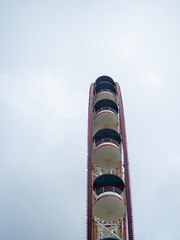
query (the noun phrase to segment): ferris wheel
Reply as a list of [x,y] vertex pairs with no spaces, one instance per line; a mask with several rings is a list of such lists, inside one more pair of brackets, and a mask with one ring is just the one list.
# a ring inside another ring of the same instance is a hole
[[118,83],[113,81],[113,79],[107,76],[100,76],[95,82],[91,84],[89,94],[88,125],[88,146],[87,169],[87,240],[134,240],[133,223],[130,179],[126,132],[122,97],[120,87]]

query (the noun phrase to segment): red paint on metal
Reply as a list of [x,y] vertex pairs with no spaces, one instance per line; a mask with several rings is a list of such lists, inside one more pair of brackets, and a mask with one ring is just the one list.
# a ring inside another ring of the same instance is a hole
[[115,97],[115,95],[109,92],[104,91],[102,92],[97,94],[96,98],[101,95],[103,94],[107,94],[112,96]]
[[89,92],[89,97],[88,116],[88,147],[87,166],[87,240],[91,240],[94,239],[94,236],[92,236],[92,165],[93,167],[92,160],[92,137],[93,125],[92,127],[93,113],[92,109],[93,107],[93,100],[94,84],[91,84]]
[[[126,194],[127,222],[128,226],[127,232],[126,230],[126,217],[123,221],[123,230],[122,228],[119,230],[123,231],[123,236],[124,234],[123,240],[125,240],[128,236],[128,239],[129,240],[134,240],[133,222],[132,215],[131,191],[130,181],[129,164],[127,146],[126,130],[125,126],[125,122],[123,104],[121,92],[120,88],[118,83],[114,83],[116,84],[118,103],[119,101],[119,114],[122,136],[122,142],[123,148],[125,177],[126,190]],[[87,240],[97,240],[94,233],[94,223],[92,215],[92,203],[94,199],[93,200],[92,193],[92,172],[93,168],[92,157],[92,141],[93,125],[92,127],[93,121],[93,112],[94,84],[91,84],[90,88],[89,97],[88,123],[88,149],[87,170],[88,168],[87,175]],[[97,95],[98,96],[103,94],[107,94],[115,97],[112,93],[106,92],[102,92]],[[120,174],[122,175],[122,167],[120,170]],[[127,237],[125,233],[128,232],[128,235]],[[113,197],[115,197],[114,194]]]
[[126,230],[127,232],[126,227],[126,218],[124,218],[123,221],[123,226],[124,238],[122,239],[126,240],[127,237]]
[[126,193],[126,199],[127,211],[128,229],[128,239],[130,240],[134,240],[134,235],[132,215],[132,211],[131,192],[130,179],[129,164],[128,155],[127,144],[127,140],[125,122],[124,111],[122,97],[120,87],[118,83],[116,83],[118,99],[119,103],[119,114],[121,127],[122,135],[123,153],[124,157],[125,171],[125,175]]
[[95,202],[95,203],[99,201],[100,200],[104,199],[105,198],[109,198],[109,197],[118,199],[119,200],[124,204],[122,199],[120,199],[122,198],[115,195],[109,194],[108,195],[102,196],[98,198]]
[[105,144],[101,143],[104,145],[100,145],[95,149],[94,153],[95,152],[99,149],[103,147],[108,146],[112,147],[118,150],[119,151],[121,150],[117,147],[111,144]]
[[99,112],[96,116],[97,117],[102,114],[108,114],[106,113],[111,114],[117,118],[117,115],[113,112],[109,110],[103,110]]

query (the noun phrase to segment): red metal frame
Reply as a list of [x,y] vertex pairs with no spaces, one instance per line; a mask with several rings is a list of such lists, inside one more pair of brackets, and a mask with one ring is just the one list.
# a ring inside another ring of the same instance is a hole
[[[133,221],[132,211],[131,190],[130,180],[129,163],[128,157],[127,142],[126,130],[125,125],[125,121],[123,105],[122,97],[120,87],[118,83],[115,83],[119,105],[119,115],[121,128],[122,140],[123,151],[124,161],[125,181],[126,191],[126,206],[127,212],[126,210],[128,228],[127,229],[127,237],[126,234],[126,219],[124,218],[123,222],[123,226],[125,237],[129,240],[134,240]],[[87,240],[97,240],[93,238],[97,233],[95,232],[93,219],[92,214],[92,172],[93,168],[92,155],[93,135],[92,137],[93,131],[93,108],[94,88],[94,84],[92,83],[90,87],[89,96],[88,120],[88,147],[87,168],[87,222]],[[122,174],[122,169],[120,169],[120,173]],[[120,230],[122,235],[122,227]]]
[[128,224],[128,234],[129,240],[134,240],[133,220],[132,211],[132,207],[131,190],[130,177],[129,166],[128,153],[127,144],[127,140],[125,123],[124,110],[123,105],[122,96],[119,84],[117,83],[116,82],[116,86],[119,104],[119,114],[121,127],[122,135],[122,140],[123,150],[125,169],[125,176],[126,194],[126,200]]
[[[87,167],[88,171],[87,172],[87,239],[90,240],[94,239],[94,235],[92,229],[92,189],[92,171],[93,167],[92,158],[92,145],[93,143],[92,136],[93,138],[92,133],[93,129],[92,125],[93,115],[93,100],[94,88],[94,84],[91,84],[89,94],[89,98],[88,117],[88,152],[87,163]],[[93,234],[93,239],[92,237]]]

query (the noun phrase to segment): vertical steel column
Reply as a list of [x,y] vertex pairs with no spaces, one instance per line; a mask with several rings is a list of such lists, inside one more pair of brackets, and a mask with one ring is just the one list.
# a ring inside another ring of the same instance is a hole
[[88,137],[87,142],[88,140],[88,147],[87,145],[88,150],[87,163],[87,240],[92,240],[92,171],[93,167],[92,158],[92,134],[93,128],[92,124],[93,120],[93,110],[92,112],[93,104],[94,85],[95,84],[91,84],[89,92],[89,98],[88,117]]
[[[124,164],[124,173],[126,193],[126,218],[124,218],[122,222],[123,229],[121,226],[120,229],[120,236],[121,238],[123,234],[123,240],[134,240],[133,223],[131,193],[130,178],[129,165],[127,145],[127,139],[126,134],[125,121],[123,105],[122,97],[120,87],[118,83],[115,83],[117,92],[118,105],[119,111],[119,117],[121,128],[122,140],[122,144],[124,160],[123,162]],[[97,240],[97,235],[94,233],[95,225],[97,223],[93,222],[92,210],[93,200],[92,184],[93,180],[93,161],[92,157],[93,141],[92,143],[93,135],[93,111],[94,89],[94,84],[92,83],[90,87],[89,94],[88,120],[88,140],[87,138],[88,143],[87,170],[87,240]],[[127,230],[127,237],[126,234],[126,219],[127,217],[127,225],[128,223]],[[122,166],[120,169],[120,175],[122,175]]]
[[122,140],[123,150],[125,169],[125,177],[126,195],[127,214],[128,220],[128,234],[129,240],[134,240],[133,220],[132,211],[131,191],[130,179],[129,164],[128,156],[127,143],[127,138],[126,134],[125,121],[123,104],[121,92],[120,87],[118,83],[116,83],[118,97],[119,107],[119,112],[120,120],[122,135]]

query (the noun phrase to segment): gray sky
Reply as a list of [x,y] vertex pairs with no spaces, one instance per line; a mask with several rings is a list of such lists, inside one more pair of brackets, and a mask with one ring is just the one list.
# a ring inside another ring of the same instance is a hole
[[125,112],[129,154],[136,240],[150,240],[154,239],[169,240],[180,238],[179,225],[180,180],[179,175],[180,166],[179,131],[180,116],[179,111],[179,79],[180,37],[179,22],[180,2],[171,0],[133,1],[108,0],[76,1],[53,0],[49,1],[25,1],[19,0],[15,1],[1,0],[0,5],[0,107],[1,111],[0,126],[0,240],[34,240],[85,239],[86,198],[87,111],[89,86],[97,77],[107,74],[120,84],[123,96]]

